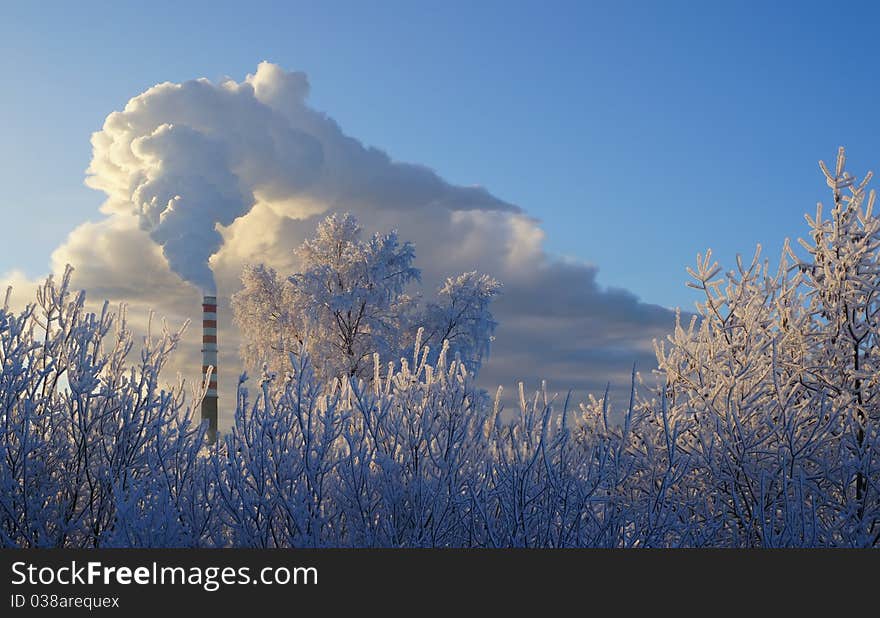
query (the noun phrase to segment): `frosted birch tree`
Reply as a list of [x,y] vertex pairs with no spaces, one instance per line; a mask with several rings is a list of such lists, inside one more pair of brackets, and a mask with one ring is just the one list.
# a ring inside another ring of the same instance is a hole
[[362,239],[362,230],[354,216],[332,214],[319,223],[315,236],[297,248],[301,271],[285,278],[263,265],[246,267],[242,276],[243,288],[232,297],[235,321],[243,335],[242,356],[248,366],[258,370],[263,364],[280,375],[290,369],[289,358],[301,349],[307,350],[319,378],[372,378],[371,360],[374,352],[385,358],[402,358],[415,343],[416,333],[421,329],[436,358],[445,340],[464,358],[471,370],[477,370],[489,347],[496,324],[489,308],[501,285],[488,275],[472,272],[447,279],[437,293],[437,300],[421,307],[418,299],[407,293],[409,288],[420,281],[420,270],[414,266],[415,250],[410,243],[400,241],[395,231]]

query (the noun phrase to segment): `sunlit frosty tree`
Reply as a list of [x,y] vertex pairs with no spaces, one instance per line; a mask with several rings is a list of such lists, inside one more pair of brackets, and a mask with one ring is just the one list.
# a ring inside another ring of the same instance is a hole
[[689,272],[704,298],[690,324],[678,323],[672,336],[656,350],[673,421],[680,428],[679,450],[694,463],[692,485],[703,489],[681,497],[683,505],[707,521],[724,521],[720,540],[729,545],[876,545],[880,536],[880,501],[877,452],[878,442],[880,359],[878,318],[880,283],[880,222],[873,213],[874,193],[866,194],[870,173],[860,182],[844,170],[846,156],[841,148],[833,171],[820,164],[834,201],[827,218],[820,203],[814,217],[806,216],[811,233],[800,242],[806,254],[800,258],[787,242],[777,269],[760,260],[760,246],[750,262],[737,258],[737,267],[723,275],[708,251]]
[[319,377],[372,377],[371,359],[374,353],[393,360],[407,354],[421,330],[424,343],[429,345],[435,359],[445,341],[449,342],[453,354],[459,353],[472,371],[477,371],[488,349],[496,323],[489,308],[501,285],[490,276],[474,272],[447,279],[434,300],[421,308],[419,301],[407,293],[408,287],[420,280],[420,271],[414,266],[415,250],[409,242],[400,242],[395,232],[374,235],[365,240],[354,215],[330,215],[319,224],[315,237],[304,242],[297,251],[302,270],[284,279],[266,265],[248,266],[242,274],[242,289],[233,296],[233,312],[244,339],[242,350],[245,363],[255,369],[266,363],[271,371],[282,374],[290,369],[290,355],[306,349]]

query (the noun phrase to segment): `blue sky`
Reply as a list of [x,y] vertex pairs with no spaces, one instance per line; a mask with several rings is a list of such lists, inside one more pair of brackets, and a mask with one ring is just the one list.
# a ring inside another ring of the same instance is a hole
[[90,158],[89,136],[109,113],[154,83],[200,77],[241,79],[263,59],[310,74],[312,106],[330,114],[346,132],[400,160],[425,164],[453,183],[482,185],[542,220],[550,251],[599,265],[601,284],[630,289],[647,302],[690,306],[695,297],[681,284],[696,252],[711,246],[728,265],[736,251],[749,252],[760,240],[775,258],[783,238],[804,231],[802,214],[827,196],[815,160],[833,158],[838,144],[847,146],[853,173],[880,166],[877,65],[878,9],[868,5],[817,3],[675,3],[671,2],[397,3],[229,3],[152,2],[148,4],[84,3],[4,3],[0,9],[0,69],[5,77],[0,106],[0,209],[19,226],[0,245],[0,273],[18,267],[34,277],[47,269],[50,252],[83,220],[96,219],[103,196],[81,184]]

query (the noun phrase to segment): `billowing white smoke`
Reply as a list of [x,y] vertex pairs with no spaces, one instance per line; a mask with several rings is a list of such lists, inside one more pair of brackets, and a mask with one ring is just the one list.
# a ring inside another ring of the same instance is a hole
[[[601,390],[609,379],[625,392],[634,359],[646,370],[652,365],[650,338],[665,334],[673,322],[669,310],[641,303],[629,292],[599,288],[594,266],[555,259],[543,252],[543,232],[535,220],[482,188],[451,185],[426,167],[392,161],[387,154],[347,136],[331,118],[307,106],[308,82],[304,74],[286,72],[271,63],[263,63],[242,81],[162,83],[131,99],[123,111],[110,114],[101,130],[93,135],[93,159],[88,169],[88,185],[106,193],[105,219],[80,225],[52,255],[52,270],[59,273],[67,262],[75,265],[74,284],[88,290],[90,300],[128,301],[130,317],[146,316],[148,307],[176,322],[192,316],[203,292],[213,292],[215,277],[220,287],[219,314],[229,316],[228,303],[245,263],[264,262],[285,273],[298,267],[292,249],[313,233],[318,220],[327,211],[353,211],[369,233],[397,228],[402,238],[414,241],[426,289],[430,290],[446,275],[478,268],[505,283],[495,313],[501,324],[482,379],[490,389],[525,379],[531,388],[547,377],[552,388]],[[221,425],[228,422],[238,366],[236,331],[220,320],[221,372]],[[200,332],[191,328],[185,349],[176,358],[176,367],[190,377],[199,364]],[[584,245],[606,229],[584,229]],[[15,298],[27,301],[24,289]]]
[[216,225],[228,226],[252,208],[255,193],[296,195],[319,176],[324,158],[319,140],[291,126],[288,121],[255,97],[252,78],[240,85],[230,81],[217,86],[204,79],[180,84],[163,83],[132,99],[122,112],[110,113],[101,131],[92,135],[93,159],[88,171],[87,185],[106,192],[109,198],[103,210],[108,213],[135,212],[141,226],[161,248],[173,272],[209,293],[216,289],[208,260],[224,242]]

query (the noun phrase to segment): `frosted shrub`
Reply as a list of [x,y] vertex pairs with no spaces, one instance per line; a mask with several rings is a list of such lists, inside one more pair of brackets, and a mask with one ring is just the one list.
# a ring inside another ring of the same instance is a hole
[[84,310],[84,294],[69,293],[70,268],[58,284],[50,278],[37,291],[37,301],[15,316],[8,310],[8,299],[0,314],[0,533],[3,545],[28,547],[97,546],[199,545],[207,540],[210,526],[210,489],[200,482],[198,455],[203,433],[192,421],[190,409],[184,407],[182,386],[165,391],[159,384],[159,372],[178,342],[180,332],[146,337],[138,362],[128,365],[126,358],[134,344],[123,313],[115,314],[105,305],[99,314]]
[[383,367],[375,356],[373,380],[336,381],[326,390],[317,384],[305,353],[290,359],[295,370],[278,385],[275,376],[265,375],[256,401],[248,406],[246,391],[241,389],[234,427],[228,434],[216,461],[219,502],[216,508],[226,541],[237,546],[526,547],[649,546],[695,539],[682,533],[686,511],[673,515],[672,489],[680,476],[678,458],[654,443],[656,431],[645,422],[648,413],[629,411],[624,427],[608,426],[606,412],[600,423],[593,407],[584,406],[583,417],[571,428],[567,401],[558,415],[545,388],[528,401],[521,387],[518,416],[503,423],[500,398],[493,403],[476,387],[461,358],[449,359],[446,345],[434,365],[427,364],[430,349],[415,347],[413,357]]

